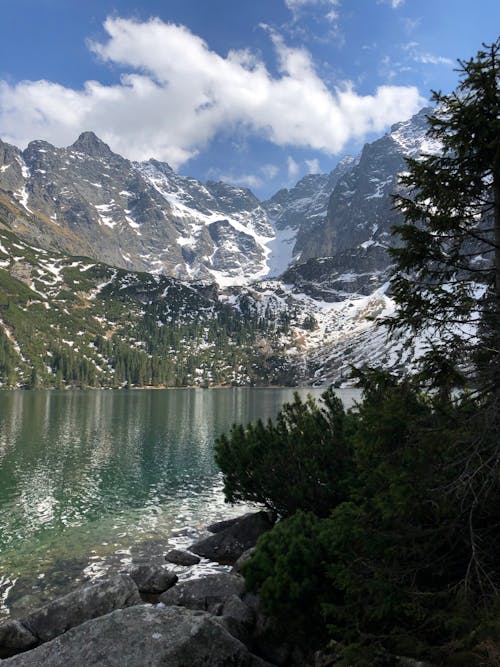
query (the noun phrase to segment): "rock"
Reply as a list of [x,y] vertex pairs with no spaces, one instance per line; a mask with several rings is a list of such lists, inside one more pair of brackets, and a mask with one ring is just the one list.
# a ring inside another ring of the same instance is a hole
[[29,649],[35,646],[38,642],[37,638],[18,620],[8,620],[0,623],[0,659],[11,656],[15,654]]
[[104,615],[116,609],[142,603],[136,584],[129,575],[121,574],[70,593],[63,597],[55,600],[29,615],[21,623],[40,641],[45,642],[88,620]]
[[190,566],[198,564],[200,561],[199,557],[187,551],[174,549],[165,554],[165,560],[174,564],[184,566]]
[[166,667],[272,667],[268,663],[250,653],[242,643],[228,633],[219,621],[205,612],[174,607],[164,609],[142,605],[113,612],[100,618],[88,621],[51,641],[28,652],[10,658],[2,663],[2,667],[77,667]]
[[272,528],[273,522],[265,511],[244,515],[237,521],[221,531],[197,542],[191,546],[190,550],[199,555],[224,564],[232,564],[247,550],[255,545],[259,536]]
[[243,518],[244,518],[250,515],[248,512],[247,514],[243,515],[230,519],[222,520],[211,524],[206,527],[207,531],[214,534],[218,533],[232,526]]
[[167,605],[176,605],[189,608],[202,610],[217,614],[222,612],[223,606],[233,595],[240,596],[244,590],[244,580],[239,576],[227,573],[211,574],[199,579],[193,579],[180,582],[173,588],[164,593],[159,597],[159,601]]
[[247,562],[255,551],[255,547],[251,547],[251,548],[244,551],[242,555],[238,558],[233,567],[232,572],[236,573],[240,573],[242,568],[243,564]]
[[177,575],[167,568],[163,566],[158,566],[146,564],[137,565],[130,569],[129,573],[141,593],[161,594],[173,586],[178,580]]
[[222,611],[222,620],[226,628],[231,634],[245,643],[249,640],[253,628],[255,623],[255,612],[237,595],[232,595],[224,604]]

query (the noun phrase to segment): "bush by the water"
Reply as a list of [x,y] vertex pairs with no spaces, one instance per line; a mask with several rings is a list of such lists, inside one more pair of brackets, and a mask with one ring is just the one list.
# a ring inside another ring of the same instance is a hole
[[274,423],[270,420],[266,425],[260,420],[246,427],[234,425],[228,437],[223,435],[216,442],[216,461],[223,473],[224,479],[224,492],[228,502],[247,501],[260,503],[281,516],[288,516],[299,510],[310,511],[319,516],[326,516],[346,495],[352,463],[352,451],[348,435],[350,418],[345,412],[342,403],[332,390],[323,395],[323,407],[319,406],[309,397],[304,403],[296,393],[293,403],[284,406]]

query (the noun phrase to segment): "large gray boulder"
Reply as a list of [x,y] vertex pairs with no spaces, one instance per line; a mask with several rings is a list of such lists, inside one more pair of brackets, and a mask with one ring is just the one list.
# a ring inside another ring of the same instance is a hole
[[245,515],[238,520],[222,530],[193,544],[190,548],[192,552],[209,559],[224,564],[232,564],[247,550],[255,545],[259,536],[272,528],[273,522],[266,511],[259,512]]
[[166,567],[147,564],[134,565],[130,570],[129,573],[141,593],[152,594],[159,594],[164,592],[173,586],[178,580],[177,575]]
[[250,560],[255,551],[256,547],[252,547],[245,551],[236,561],[233,566],[232,571],[234,573],[241,573],[242,568],[244,564]]
[[244,581],[241,576],[225,573],[207,575],[202,578],[189,580],[181,582],[161,595],[158,600],[167,605],[174,605],[207,611],[216,614],[220,614],[225,603],[233,596],[241,596],[244,591]]
[[22,624],[41,642],[45,642],[90,619],[105,615],[114,610],[142,603],[137,586],[129,575],[121,574],[111,578],[103,580],[84,588],[79,589],[49,603],[22,620]]
[[0,623],[0,658],[8,657],[31,648],[35,646],[39,643],[36,637],[18,620],[8,620]]
[[174,607],[160,608],[142,605],[113,612],[100,618],[91,620],[73,629],[51,641],[28,652],[13,657],[2,662],[2,667],[74,667],[189,667],[272,667],[269,663],[251,654],[243,644],[228,633],[219,621],[205,612]]

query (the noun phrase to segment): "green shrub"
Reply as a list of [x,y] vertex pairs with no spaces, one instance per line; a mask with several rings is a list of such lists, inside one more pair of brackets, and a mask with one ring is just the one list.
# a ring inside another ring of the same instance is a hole
[[[498,467],[493,456],[498,452],[498,427],[491,429],[492,420],[498,424],[498,413],[491,414],[490,406],[466,397],[457,402],[426,398],[408,382],[398,382],[386,374],[376,373],[364,376],[364,400],[348,418],[349,430],[344,432],[353,449],[354,470],[347,478],[351,482],[347,500],[336,505],[328,516],[320,518],[300,512],[285,520],[259,541],[255,554],[243,571],[249,587],[259,590],[265,610],[273,616],[285,635],[292,636],[308,648],[329,638],[336,643],[345,665],[393,665],[395,655],[404,655],[438,664],[489,665],[484,656],[497,653],[499,644],[491,628],[496,627],[494,609],[499,604],[500,560],[498,510],[500,502]],[[486,417],[490,419],[488,430],[481,426]]]
[[340,400],[329,390],[322,395],[323,407],[319,407],[310,396],[304,403],[296,393],[293,403],[285,405],[274,422],[270,420],[265,426],[261,420],[246,427],[234,425],[228,437],[223,435],[216,442],[216,461],[223,473],[225,498],[228,502],[247,501],[260,503],[282,516],[288,516],[299,510],[311,512],[319,516],[325,516],[346,497],[352,466],[352,454],[348,434],[350,417],[346,414]]
[[325,600],[322,593],[327,591],[323,585],[325,573],[325,554],[320,534],[323,522],[313,514],[299,511],[291,517],[280,522],[269,532],[260,537],[256,551],[252,557],[243,565],[243,573],[249,590],[259,591],[264,611],[276,621],[278,632],[287,638],[309,646],[326,640],[326,627],[322,618],[321,607]]

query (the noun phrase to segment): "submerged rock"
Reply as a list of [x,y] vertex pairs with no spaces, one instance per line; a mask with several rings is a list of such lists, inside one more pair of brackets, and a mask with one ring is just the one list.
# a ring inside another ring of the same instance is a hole
[[189,549],[198,555],[223,564],[232,564],[247,550],[254,546],[259,536],[272,528],[273,522],[266,511],[259,512],[245,515],[222,530],[193,544]]
[[192,566],[197,564],[200,562],[200,558],[194,554],[187,551],[176,549],[171,549],[165,556],[165,560],[174,564],[184,566]]
[[204,612],[177,607],[161,608],[141,605],[130,608],[115,611],[100,618],[88,621],[51,641],[28,652],[5,660],[1,665],[7,667],[39,667],[45,665],[52,667],[84,666],[89,667],[162,667],[241,667],[271,667],[270,664],[250,653],[246,647],[226,630],[218,620]]

